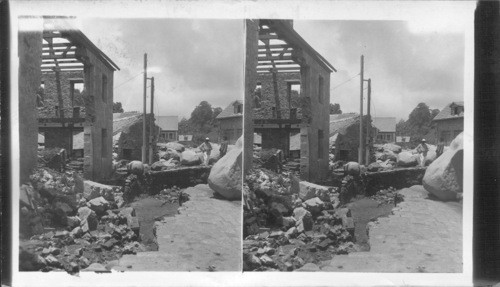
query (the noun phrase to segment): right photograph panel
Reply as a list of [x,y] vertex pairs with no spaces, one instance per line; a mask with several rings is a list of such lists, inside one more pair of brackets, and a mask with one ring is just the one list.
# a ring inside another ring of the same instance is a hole
[[244,127],[244,190],[243,271],[303,271],[425,273],[463,273],[463,199],[464,76],[465,32],[459,23],[455,26],[424,25],[410,21],[326,21],[275,19],[246,19],[246,41]]

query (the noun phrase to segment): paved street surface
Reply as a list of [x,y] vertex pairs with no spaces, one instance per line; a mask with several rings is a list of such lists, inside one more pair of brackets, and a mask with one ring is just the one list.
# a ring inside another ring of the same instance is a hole
[[180,214],[173,217],[168,217],[157,226],[157,239],[159,250],[155,252],[142,252],[135,255],[125,255],[120,259],[119,270],[132,271],[241,271],[241,229],[242,225],[241,220],[242,214],[241,201],[230,201],[214,198],[212,190],[206,185],[198,185],[187,189],[184,192],[190,195],[190,200],[184,203],[180,209]]
[[427,198],[428,194],[422,186],[414,186],[400,191],[405,197],[405,201],[398,204],[389,217],[382,217],[370,228],[369,243],[371,248],[369,252],[357,252],[346,255],[338,255],[333,258],[329,265],[324,267],[321,271],[360,272],[432,272],[447,273],[462,272],[462,204],[455,202],[443,202]]

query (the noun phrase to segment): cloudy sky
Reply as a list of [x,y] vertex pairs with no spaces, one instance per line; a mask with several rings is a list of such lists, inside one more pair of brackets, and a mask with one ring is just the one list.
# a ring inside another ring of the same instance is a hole
[[[214,107],[225,107],[232,101],[242,97],[244,44],[243,39],[243,20],[202,20],[165,19],[82,19],[80,25],[82,32],[116,63],[121,69],[114,74],[114,102],[121,102],[126,111],[143,111],[143,54],[148,53],[148,77],[155,77],[155,114],[160,115],[176,115],[189,118],[192,111],[201,101],[206,100]],[[148,99],[148,113],[150,104]]]
[[[406,119],[413,108],[422,101],[432,108],[442,109],[449,102],[463,100],[464,48],[464,33],[461,24],[439,24],[426,22],[386,21],[294,21],[294,27],[303,38],[329,61],[339,71],[331,75],[331,102],[340,104],[343,112],[359,112],[359,84],[360,56],[365,55],[365,78],[372,78],[372,112],[374,116],[391,116]],[[214,106],[226,107],[233,99],[242,98],[243,90],[244,29],[242,20],[131,19],[82,19],[80,28],[92,41],[116,62],[121,69],[114,75],[114,100],[122,103],[126,111],[142,111],[142,83],[143,53],[148,52],[148,64],[152,69],[150,76],[155,76],[156,92],[155,114],[164,115],[176,115],[188,117],[199,101],[206,100]]]
[[330,98],[332,103],[339,103],[343,112],[359,112],[360,78],[360,56],[365,55],[365,79],[372,78],[372,112],[374,116],[391,116],[406,119],[411,111],[419,102],[424,102],[432,108],[441,109],[451,101],[463,101],[464,45],[464,36],[463,27],[459,24],[449,24],[433,25],[425,22],[387,21],[295,21],[294,27],[303,38],[307,41],[337,69],[338,73],[332,73]]

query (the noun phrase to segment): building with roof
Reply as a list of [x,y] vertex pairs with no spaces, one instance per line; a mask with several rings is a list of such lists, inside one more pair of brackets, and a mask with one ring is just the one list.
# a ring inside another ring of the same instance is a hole
[[442,143],[448,146],[458,134],[459,135],[464,129],[464,101],[459,101],[450,103],[437,114],[432,121],[435,139],[436,139],[437,143]]
[[[349,113],[350,114],[337,115],[333,115],[330,117],[329,140],[330,151],[334,156],[334,160],[351,161],[358,162],[359,136],[359,128],[360,118],[359,114]],[[367,126],[368,120],[368,116],[363,116],[363,127]],[[376,129],[372,127],[371,134],[375,134]],[[363,130],[363,136],[366,137],[366,130],[364,127]]]
[[[123,113],[113,113],[113,147],[118,159],[135,160],[142,160],[143,130],[143,114],[135,112],[127,112]],[[156,140],[158,136],[160,128],[155,124],[153,131],[153,148],[156,148]],[[147,113],[146,118],[147,123],[146,126],[146,138],[149,139],[150,133],[150,128],[149,121],[152,115]],[[154,150],[152,154],[157,154]]]
[[374,138],[376,143],[394,143],[396,140],[396,117],[372,117],[372,125],[376,128]]
[[237,140],[241,137],[242,133],[243,123],[243,103],[239,100],[235,100],[230,103],[216,118],[218,126],[218,138],[220,139],[227,138],[229,144],[235,144]]
[[[252,106],[247,107],[245,113],[250,113],[246,117],[244,162],[250,165],[252,161],[253,132],[258,133],[262,135],[262,148],[277,148],[283,150],[286,157],[289,153],[290,145],[290,135],[300,133],[300,179],[315,182],[320,181],[327,177],[329,159],[328,152],[328,136],[330,92],[330,75],[335,69],[330,63],[307,43],[293,28],[293,21],[289,20],[259,19],[247,20],[246,31],[246,39],[245,103]],[[246,164],[245,169],[250,168]]]
[[177,141],[178,139],[178,116],[156,116],[156,123],[159,127],[160,128],[158,140],[160,142],[166,142]]
[[[45,148],[65,148],[70,156],[74,155],[74,139],[76,135],[78,150],[83,150],[84,166],[84,178],[98,181],[108,178],[112,171],[112,132],[113,80],[114,72],[120,69],[117,65],[88,39],[82,32],[71,25],[69,18],[42,18],[38,29],[33,29],[39,36],[31,38],[29,47],[25,47],[25,43],[21,43],[20,50],[29,49],[29,61],[38,65],[38,74],[29,75],[22,75],[19,83],[26,81],[37,82],[35,89],[27,90],[20,84],[20,106],[21,116],[20,131],[22,139],[27,139],[22,143],[31,146],[32,142],[31,138],[35,139],[39,133],[43,135]],[[20,59],[20,66],[24,67],[27,59],[23,55]],[[26,155],[31,157],[31,152],[26,149]],[[29,96],[34,100],[24,100]],[[21,161],[25,162],[22,155]]]

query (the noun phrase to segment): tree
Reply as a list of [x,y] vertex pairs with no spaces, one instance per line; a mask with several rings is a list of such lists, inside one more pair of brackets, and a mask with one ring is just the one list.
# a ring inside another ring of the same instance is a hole
[[179,133],[182,134],[190,134],[192,130],[190,123],[191,122],[184,117],[183,117],[179,123],[178,125]]
[[334,104],[330,103],[329,106],[330,110],[330,114],[342,114],[342,110],[340,108],[340,104],[336,103]]
[[193,127],[194,128],[198,131],[203,132],[208,132],[207,129],[212,122],[213,116],[213,111],[211,106],[207,101],[203,101],[192,111],[190,121]]
[[434,117],[438,114],[439,114],[440,110],[438,109],[433,109],[431,112],[431,120],[435,118]]
[[424,103],[419,103],[411,112],[407,121],[401,120],[396,126],[396,131],[399,135],[403,135],[410,136],[410,140],[413,142],[417,142],[424,138],[426,134],[430,131],[431,127],[431,122],[434,117],[439,113],[439,110],[435,109],[431,111],[429,107]]
[[123,113],[124,111],[122,107],[122,103],[120,102],[117,102],[113,103],[113,113]]
[[217,116],[222,112],[222,108],[221,107],[217,107],[213,109],[213,120],[212,118],[213,122]]

